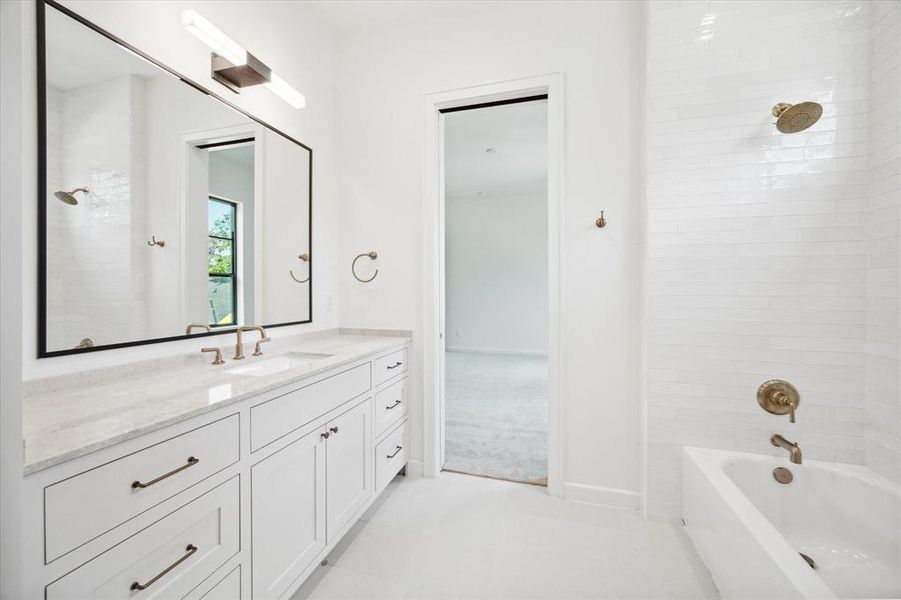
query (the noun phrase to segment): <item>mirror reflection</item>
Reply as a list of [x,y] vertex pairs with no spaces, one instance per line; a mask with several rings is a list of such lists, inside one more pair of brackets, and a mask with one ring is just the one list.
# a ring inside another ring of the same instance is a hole
[[43,211],[41,256],[44,267],[41,355],[180,337],[191,323],[193,333],[222,330],[245,324],[280,325],[310,321],[310,172],[310,149],[232,108],[63,13],[48,6],[45,25],[46,183]]

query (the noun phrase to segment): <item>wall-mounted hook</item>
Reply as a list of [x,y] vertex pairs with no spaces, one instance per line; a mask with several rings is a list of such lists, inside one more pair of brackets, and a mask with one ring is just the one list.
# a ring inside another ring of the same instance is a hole
[[[302,280],[293,275],[293,270],[289,270],[289,275],[295,282],[300,283],[305,283],[310,281],[311,277],[310,275],[305,279]],[[309,262],[310,256],[307,252],[302,254],[298,255],[298,259],[304,262]]]
[[601,211],[601,215],[600,217],[596,219],[595,223],[596,227],[601,228],[605,227],[607,223],[605,218],[604,215],[604,211]]
[[155,236],[152,236],[151,241],[147,242],[148,246],[152,247],[155,246],[164,247],[165,245],[165,241],[161,240],[156,240]]
[[375,271],[371,278],[365,279],[360,278],[357,274],[355,268],[357,261],[363,257],[367,257],[373,260],[378,259],[378,255],[376,251],[371,251],[367,253],[362,253],[356,256],[352,263],[352,273],[355,278],[359,281],[363,283],[368,283],[374,280],[377,276],[379,272],[378,267]]

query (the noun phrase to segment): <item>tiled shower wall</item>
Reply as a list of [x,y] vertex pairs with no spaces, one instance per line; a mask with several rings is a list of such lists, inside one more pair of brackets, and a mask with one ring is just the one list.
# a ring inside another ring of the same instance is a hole
[[[869,86],[871,2],[861,0],[838,2],[651,2],[648,59],[649,147],[648,368],[648,509],[653,517],[677,517],[680,511],[681,447],[688,445],[775,454],[767,439],[776,431],[801,444],[805,457],[859,463],[864,461],[868,248],[865,223],[872,172],[868,158]],[[803,395],[796,425],[763,411],[756,402],[757,385],[775,377],[793,382]],[[776,131],[770,109],[778,102],[798,102],[819,101],[826,111],[820,121],[807,131],[789,136]]]
[[[69,349],[88,336],[98,345],[143,337],[146,318],[144,285],[147,249],[143,232],[144,183],[143,84],[137,77],[120,77],[115,79],[64,90],[48,89],[47,284],[47,347],[50,351]],[[87,186],[89,195],[78,194],[78,205],[71,206],[54,199],[53,192]]]
[[901,2],[884,1],[871,4],[871,48],[869,70],[870,109],[869,113],[870,197],[865,216],[865,224],[868,258],[865,397],[866,427],[865,444],[866,464],[901,483],[901,383],[899,374],[901,330],[901,244],[898,237],[901,232]]

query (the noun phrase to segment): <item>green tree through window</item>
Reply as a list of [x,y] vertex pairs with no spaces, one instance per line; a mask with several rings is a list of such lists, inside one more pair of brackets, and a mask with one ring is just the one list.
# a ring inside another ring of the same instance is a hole
[[211,195],[208,204],[208,217],[209,221],[208,234],[209,238],[208,249],[208,271],[209,281],[208,290],[209,312],[209,322],[212,327],[233,325],[237,323],[237,281],[235,269],[236,263],[236,228],[237,204]]

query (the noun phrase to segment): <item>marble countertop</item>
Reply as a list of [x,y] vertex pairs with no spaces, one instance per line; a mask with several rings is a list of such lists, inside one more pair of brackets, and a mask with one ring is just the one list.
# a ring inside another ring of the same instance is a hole
[[[24,474],[28,475],[132,438],[364,358],[403,347],[410,343],[410,332],[395,331],[346,330],[342,329],[278,338],[263,346],[265,356],[252,358],[254,338],[245,344],[247,360],[231,361],[224,346],[226,364],[211,366],[212,355],[198,352],[41,380],[26,382],[23,402]],[[229,371],[289,353],[299,352],[331,355],[268,375],[252,375],[233,373]]]

